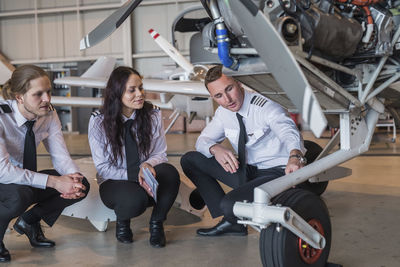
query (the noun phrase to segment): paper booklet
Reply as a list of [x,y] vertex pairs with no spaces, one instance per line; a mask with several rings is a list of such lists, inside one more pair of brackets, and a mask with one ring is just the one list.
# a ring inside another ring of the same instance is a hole
[[144,168],[143,170],[144,178],[145,182],[148,184],[153,195],[155,202],[157,202],[157,193],[158,185],[159,185],[157,181],[153,175],[148,168]]

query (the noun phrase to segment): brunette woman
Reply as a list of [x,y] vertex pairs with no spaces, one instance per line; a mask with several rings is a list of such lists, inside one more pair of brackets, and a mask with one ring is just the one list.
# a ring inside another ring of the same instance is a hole
[[[88,136],[93,159],[98,173],[98,180],[101,199],[106,206],[115,211],[117,217],[116,230],[116,239],[123,243],[133,243],[133,237],[130,225],[131,218],[141,215],[148,207],[153,206],[150,222],[150,244],[155,247],[164,247],[166,242],[163,224],[178,192],[180,181],[178,172],[173,166],[167,163],[166,151],[167,147],[160,110],[145,100],[142,81],[141,77],[137,71],[128,67],[118,67],[112,73],[108,81],[104,94],[104,102],[100,112],[93,113],[90,119]],[[158,190],[154,193],[144,179],[145,169],[148,169],[159,183]]]

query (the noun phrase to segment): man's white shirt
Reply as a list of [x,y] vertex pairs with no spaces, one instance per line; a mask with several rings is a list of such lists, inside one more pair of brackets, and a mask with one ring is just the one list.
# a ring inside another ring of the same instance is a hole
[[[16,100],[0,101],[1,105],[8,105],[13,112],[0,114],[0,183],[7,184],[13,183],[16,184],[28,185],[33,187],[45,189],[47,183],[48,175],[31,171],[23,168],[23,158],[25,139],[27,129],[24,123],[28,120],[19,112]],[[45,115],[37,119],[33,127],[33,131],[35,134],[36,147],[42,140],[46,149],[49,153],[51,157],[53,165],[56,171],[62,175],[79,172],[78,168],[71,158],[66,146],[61,129],[61,124],[56,111],[54,110]]]
[[[278,104],[259,94],[245,90],[244,100],[241,109],[237,112],[242,115],[247,134],[246,153],[246,162],[251,165],[256,166],[260,169],[265,169],[281,165],[286,166],[289,156],[291,150],[296,149],[305,152],[301,135],[298,130],[294,122],[289,116],[286,110]],[[211,146],[221,142],[226,138],[228,138],[234,150],[238,153],[238,141],[240,130],[239,124],[235,113],[220,106],[218,107],[212,120],[203,130],[196,143],[196,150],[208,157],[212,157],[209,150]]]

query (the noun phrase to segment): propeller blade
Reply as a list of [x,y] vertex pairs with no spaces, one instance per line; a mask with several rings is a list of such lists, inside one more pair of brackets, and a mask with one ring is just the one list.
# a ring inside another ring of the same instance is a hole
[[289,49],[269,20],[257,7],[252,1],[244,0],[233,0],[227,2],[238,20],[247,37],[258,53],[261,58],[267,65],[277,82],[286,93],[289,98],[301,113],[304,121],[309,125],[315,136],[319,137],[326,127],[327,121],[317,100],[306,78]]
[[93,30],[83,38],[80,42],[80,50],[83,50],[93,46],[99,43],[105,39],[115,31],[125,20],[142,1],[143,0],[129,0],[117,10],[108,17]]
[[152,29],[150,29],[149,32],[152,37],[155,41],[165,53],[169,55],[174,61],[188,73],[192,73],[193,71],[194,66],[178,51],[175,47],[159,34],[159,33]]

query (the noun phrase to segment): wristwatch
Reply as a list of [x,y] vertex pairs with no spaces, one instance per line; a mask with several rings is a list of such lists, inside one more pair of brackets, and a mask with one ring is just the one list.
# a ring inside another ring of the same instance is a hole
[[307,159],[303,156],[299,154],[292,154],[294,155],[290,155],[289,159],[292,158],[297,158],[302,165],[306,165],[307,163]]

